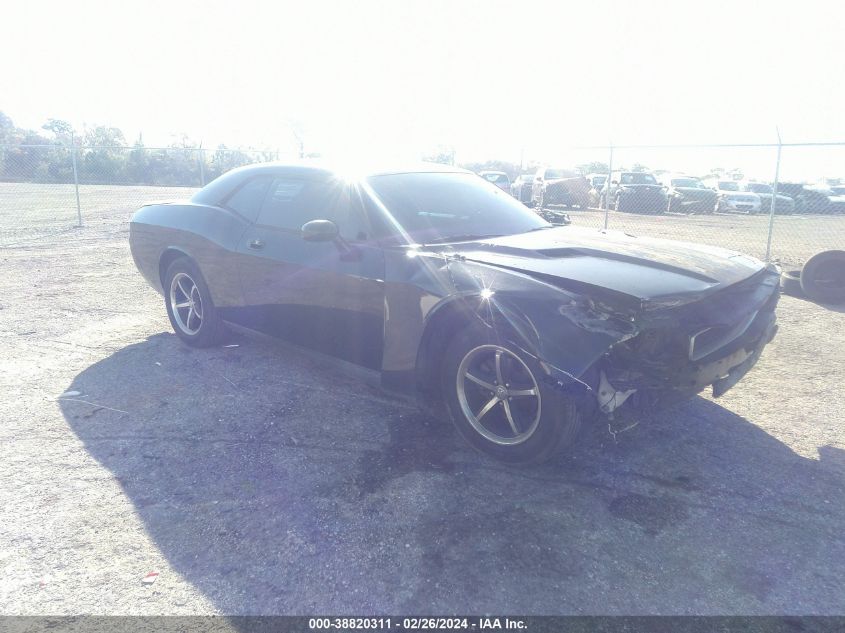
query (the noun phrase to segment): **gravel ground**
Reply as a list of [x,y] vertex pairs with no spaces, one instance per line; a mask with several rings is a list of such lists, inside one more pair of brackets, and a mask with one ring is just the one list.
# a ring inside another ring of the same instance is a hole
[[[512,469],[473,453],[442,423],[427,419],[405,402],[381,393],[367,374],[263,339],[234,335],[228,348],[189,350],[171,334],[161,299],[136,275],[127,246],[129,207],[87,215],[86,228],[18,237],[0,252],[0,394],[0,614],[252,614],[505,612],[531,614],[845,614],[845,433],[843,429],[845,312],[785,296],[780,311],[781,330],[753,372],[718,402],[705,396],[645,421],[616,439],[595,428],[572,454],[540,468]],[[141,584],[144,575],[159,572],[155,584]]]

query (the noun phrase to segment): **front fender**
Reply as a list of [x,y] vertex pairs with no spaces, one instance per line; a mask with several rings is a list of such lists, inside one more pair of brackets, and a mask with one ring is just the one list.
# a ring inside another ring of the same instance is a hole
[[466,305],[465,312],[496,332],[500,336],[538,360],[550,376],[558,382],[579,382],[585,371],[615,344],[633,337],[638,332],[635,324],[625,315],[612,315],[597,309],[589,297],[560,288],[526,275],[481,264],[451,261],[449,267],[457,292],[456,297],[449,297],[447,301],[461,301]]

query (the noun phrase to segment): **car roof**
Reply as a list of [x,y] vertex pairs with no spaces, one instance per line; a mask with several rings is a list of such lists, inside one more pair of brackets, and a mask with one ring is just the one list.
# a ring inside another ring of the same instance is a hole
[[435,163],[421,162],[380,166],[350,165],[319,160],[310,159],[293,162],[271,162],[251,164],[233,169],[221,175],[194,194],[190,200],[202,204],[216,204],[248,178],[255,176],[267,175],[271,176],[282,175],[309,180],[328,178],[333,176],[351,182],[360,181],[369,177],[410,173],[449,173],[472,174],[472,172],[454,166]]
[[325,160],[305,159],[307,160],[289,162],[277,161],[251,164],[234,169],[226,173],[251,174],[276,173],[282,170],[291,174],[304,176],[337,175],[352,174],[356,177],[361,178],[372,176],[408,173],[464,173],[471,174],[472,172],[455,166],[423,161],[415,162],[384,164],[363,163],[353,164],[334,162]]

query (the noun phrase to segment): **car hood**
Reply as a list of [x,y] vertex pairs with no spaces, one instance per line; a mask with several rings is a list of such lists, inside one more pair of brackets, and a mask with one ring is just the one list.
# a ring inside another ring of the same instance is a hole
[[[762,200],[769,200],[773,197],[773,193],[754,193]],[[788,196],[779,193],[776,198],[780,201],[790,201],[793,199]]]
[[544,184],[547,186],[552,186],[562,184],[582,184],[585,186],[589,186],[589,184],[586,180],[581,177],[577,176],[563,178],[551,179],[544,180]]
[[750,192],[736,191],[722,190],[718,190],[718,194],[719,194],[725,197],[728,197],[739,200],[744,200],[755,201],[761,199],[761,194]]
[[757,259],[729,250],[697,244],[634,236],[618,232],[572,227],[560,227],[469,243],[450,245],[462,259],[508,269],[540,278],[559,287],[580,291],[586,286],[603,289],[639,300],[640,304],[681,304],[747,279],[765,268],[765,264]]
[[711,189],[698,187],[671,187],[673,190],[685,193],[695,193],[712,194],[717,193]]

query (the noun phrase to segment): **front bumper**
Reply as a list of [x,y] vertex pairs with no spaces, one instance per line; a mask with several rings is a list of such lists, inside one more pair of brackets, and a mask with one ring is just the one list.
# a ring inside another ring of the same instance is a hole
[[760,316],[752,337],[747,337],[738,348],[722,357],[700,365],[683,377],[687,379],[693,391],[697,393],[711,384],[714,398],[721,396],[737,383],[756,363],[763,349],[773,338],[778,329],[775,312],[767,312]]
[[760,202],[756,202],[737,200],[722,199],[720,202],[720,206],[723,211],[732,211],[746,213],[756,213],[761,210],[761,206]]
[[672,197],[672,207],[676,210],[686,212],[696,212],[703,213],[712,212],[715,206],[716,198],[695,198],[679,195]]
[[[767,271],[758,276],[757,283],[749,284],[701,305],[689,305],[686,312],[676,315],[673,324],[642,330],[637,336],[614,347],[596,369],[604,374],[618,397],[627,393],[633,394],[626,407],[640,409],[652,408],[684,400],[711,386],[715,398],[722,395],[736,384],[756,363],[765,347],[777,332],[776,308],[779,298],[776,273]],[[726,313],[738,315],[731,322],[718,317]],[[700,315],[697,322],[694,313]]]
[[620,191],[619,195],[624,205],[631,208],[634,212],[649,213],[661,213],[667,209],[668,199],[662,191],[657,191],[649,189],[628,188]]

